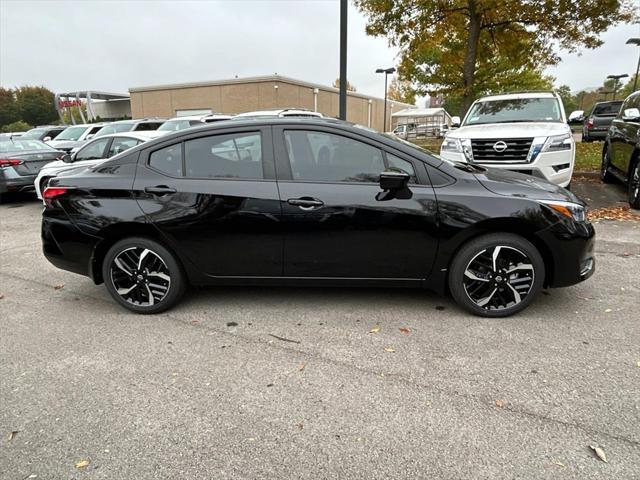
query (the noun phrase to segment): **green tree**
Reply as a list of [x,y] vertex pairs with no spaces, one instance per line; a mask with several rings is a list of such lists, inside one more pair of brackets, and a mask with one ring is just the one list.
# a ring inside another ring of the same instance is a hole
[[[630,78],[628,82],[618,91],[617,98],[623,99],[630,95],[633,91],[634,82],[635,74],[633,74]],[[638,81],[636,85],[636,89],[640,89],[640,79],[638,79]]]
[[396,76],[394,76],[389,84],[387,92],[388,99],[409,104],[414,105],[416,101],[416,93],[411,84],[411,83],[405,80],[401,80]]
[[576,96],[573,95],[569,86],[567,85],[561,85],[555,89],[558,94],[562,100],[567,117],[571,112],[578,109],[579,102]]
[[545,66],[557,64],[560,60],[555,47],[574,53],[581,48],[595,48],[602,44],[599,35],[613,25],[622,22],[633,22],[638,16],[634,0],[582,0],[578,2],[537,0],[355,0],[357,7],[368,16],[367,33],[388,38],[391,45],[399,48],[401,52],[400,67],[404,73],[404,77],[415,85],[418,93],[440,93],[460,101],[459,111],[463,114],[478,95],[510,89],[529,89],[547,81],[541,73]]
[[[356,87],[354,86],[347,80],[347,91],[356,92]],[[333,85],[334,88],[340,88],[340,79],[339,77],[334,80]]]
[[54,104],[54,93],[42,86],[26,86],[15,89],[15,93],[18,109],[21,119],[32,125],[39,125],[51,123],[59,118]]
[[1,127],[0,131],[4,133],[15,132],[23,132],[31,129],[33,127],[25,122],[21,120],[17,120],[17,121],[7,124]]
[[10,89],[0,88],[0,127],[16,121],[19,119],[18,109],[14,92]]

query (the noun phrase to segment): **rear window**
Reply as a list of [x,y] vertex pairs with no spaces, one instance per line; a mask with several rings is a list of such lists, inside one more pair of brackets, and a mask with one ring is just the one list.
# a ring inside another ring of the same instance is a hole
[[42,142],[37,140],[21,140],[16,139],[10,140],[0,139],[0,153],[10,153],[14,152],[17,153],[27,151],[43,150],[50,151],[56,150]]
[[616,116],[620,110],[622,102],[613,103],[597,105],[594,108],[593,115],[604,116]]

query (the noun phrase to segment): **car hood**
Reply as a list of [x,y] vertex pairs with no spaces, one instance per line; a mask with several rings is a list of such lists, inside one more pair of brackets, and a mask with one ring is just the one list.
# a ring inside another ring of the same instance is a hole
[[500,195],[537,200],[549,200],[568,201],[584,205],[584,202],[568,190],[543,179],[528,175],[501,169],[496,169],[488,168],[483,172],[479,172],[474,174],[477,179],[485,188],[493,193]]
[[571,132],[569,126],[563,123],[557,122],[531,122],[529,123],[510,123],[488,124],[468,126],[461,127],[450,132],[445,136],[452,138],[483,138],[487,139],[502,138],[515,138],[544,137],[554,135],[558,135]]

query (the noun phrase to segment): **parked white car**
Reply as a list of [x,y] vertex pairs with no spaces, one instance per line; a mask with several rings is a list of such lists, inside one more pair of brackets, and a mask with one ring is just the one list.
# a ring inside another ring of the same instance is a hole
[[[561,98],[553,92],[507,94],[484,97],[474,102],[467,113],[459,128],[447,133],[442,144],[440,155],[445,160],[465,162],[527,174],[542,178],[560,186],[568,187],[571,181],[575,159],[575,143],[570,128],[567,123],[564,109]],[[460,121],[454,117],[454,124]]]
[[201,126],[205,124],[228,120],[232,118],[230,115],[214,114],[208,114],[204,115],[197,115],[177,117],[167,120],[155,131],[153,133],[154,138],[174,132],[197,126]]
[[236,115],[232,118],[236,119],[240,119],[272,117],[278,117],[282,118],[289,117],[312,117],[321,118],[324,116],[320,113],[304,109],[290,109],[267,110],[247,112]]
[[59,160],[48,163],[41,168],[34,182],[37,198],[42,199],[42,192],[51,178],[56,176],[63,172],[80,167],[94,166],[141,143],[151,139],[150,135],[146,132],[130,132],[124,133],[105,135],[91,140],[81,147],[78,151],[65,155],[65,160]]
[[68,127],[55,137],[56,138],[45,143],[56,149],[66,152],[70,152],[74,149],[77,149],[93,137],[106,123],[96,123],[94,124],[87,124],[73,125]]

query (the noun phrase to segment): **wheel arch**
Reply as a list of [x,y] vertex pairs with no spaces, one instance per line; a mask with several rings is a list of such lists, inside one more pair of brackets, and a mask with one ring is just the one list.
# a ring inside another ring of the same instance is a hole
[[535,225],[528,221],[520,218],[507,217],[505,218],[493,218],[482,221],[463,231],[454,239],[453,248],[448,258],[448,262],[446,266],[446,276],[444,280],[445,287],[448,291],[448,277],[451,265],[454,259],[462,247],[470,241],[483,235],[494,233],[507,233],[519,235],[533,244],[540,254],[543,260],[545,268],[545,278],[543,284],[545,287],[553,283],[555,264],[553,253],[545,243],[536,233],[539,229]]
[[101,284],[104,280],[102,274],[102,264],[109,249],[117,242],[123,239],[131,237],[141,237],[151,239],[161,244],[173,254],[177,261],[185,272],[184,264],[181,258],[169,244],[165,240],[159,231],[153,225],[145,223],[129,222],[122,222],[105,227],[99,234],[102,239],[95,247],[93,253],[90,263],[90,275],[95,284]]

